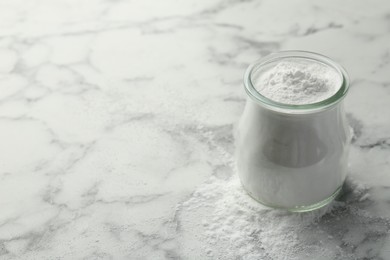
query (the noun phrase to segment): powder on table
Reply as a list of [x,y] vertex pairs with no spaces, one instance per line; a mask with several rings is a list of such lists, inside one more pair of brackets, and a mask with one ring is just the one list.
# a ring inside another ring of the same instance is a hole
[[[179,230],[180,238],[186,239],[179,239],[185,258],[210,259],[256,259],[271,260],[346,259],[363,259],[367,254],[366,250],[354,250],[359,246],[364,248],[372,246],[372,240],[385,235],[388,229],[388,219],[375,218],[362,208],[362,200],[368,196],[369,188],[354,179],[347,179],[342,198],[319,210],[306,213],[296,214],[267,208],[248,197],[241,187],[238,179],[235,175],[228,180],[224,180],[213,177],[195,191],[189,199],[178,206],[175,219],[180,227],[174,226],[174,230]],[[376,234],[375,238],[363,240],[365,234],[372,234]],[[194,258],[194,253],[199,255]]]
[[334,69],[322,63],[298,58],[294,58],[277,63],[264,72],[260,73],[255,73],[252,81],[257,91],[262,95],[270,99],[280,103],[297,105],[304,104],[310,104],[322,101],[332,96],[337,92],[341,85],[342,80],[340,77],[340,73]]

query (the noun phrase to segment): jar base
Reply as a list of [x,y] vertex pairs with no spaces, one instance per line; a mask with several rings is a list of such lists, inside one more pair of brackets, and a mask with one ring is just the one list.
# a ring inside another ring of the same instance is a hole
[[343,184],[331,195],[327,198],[319,202],[310,205],[304,206],[298,206],[291,208],[282,207],[265,203],[260,200],[256,198],[246,189],[244,185],[242,185],[242,186],[248,195],[257,202],[267,207],[275,209],[286,210],[292,212],[308,212],[316,210],[321,208],[327,205],[335,199],[341,194]]

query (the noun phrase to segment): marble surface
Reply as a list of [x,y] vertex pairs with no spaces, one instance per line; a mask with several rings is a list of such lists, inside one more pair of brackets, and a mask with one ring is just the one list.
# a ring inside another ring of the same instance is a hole
[[[275,1],[233,0],[97,1],[2,0],[0,7],[0,259],[390,259],[390,1]],[[345,102],[349,120],[355,132],[350,158],[350,172],[343,196],[321,212],[300,215],[271,211],[253,203],[240,189],[234,167],[232,130],[242,113],[245,97],[241,77],[248,64],[273,51],[299,49],[313,51],[328,55],[346,67],[351,77],[351,90]]]

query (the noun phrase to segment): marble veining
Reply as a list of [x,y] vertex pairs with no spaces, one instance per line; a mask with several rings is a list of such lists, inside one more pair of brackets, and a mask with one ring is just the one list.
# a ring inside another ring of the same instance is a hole
[[[390,2],[382,0],[367,1],[247,0],[175,1],[77,0],[3,0],[0,6],[0,259],[390,259],[390,67]],[[354,136],[350,159],[350,171],[343,195],[319,216],[307,215],[298,216],[261,209],[251,203],[239,186],[234,166],[234,129],[246,102],[241,77],[249,63],[272,52],[290,49],[301,49],[325,54],[342,64],[351,76],[351,87],[345,105]],[[239,221],[229,218],[229,214],[239,212],[254,216]],[[296,228],[299,223],[307,223],[303,228]],[[269,239],[280,236],[278,243]]]

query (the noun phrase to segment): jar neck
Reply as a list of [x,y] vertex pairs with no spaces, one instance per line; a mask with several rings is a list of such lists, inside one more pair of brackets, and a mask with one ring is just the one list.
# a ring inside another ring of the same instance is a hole
[[276,115],[283,117],[293,117],[297,118],[302,117],[318,116],[329,113],[337,113],[344,112],[344,101],[343,99],[338,102],[326,107],[322,107],[321,109],[301,110],[296,114],[295,111],[284,109],[275,109],[262,103],[257,102],[248,96],[247,98],[246,106],[249,106],[251,110],[256,111],[259,113],[266,113]]

